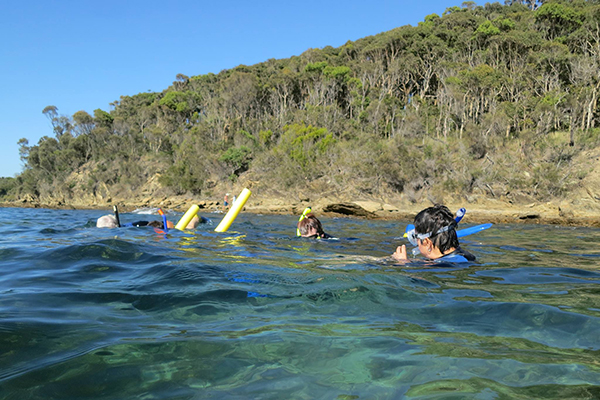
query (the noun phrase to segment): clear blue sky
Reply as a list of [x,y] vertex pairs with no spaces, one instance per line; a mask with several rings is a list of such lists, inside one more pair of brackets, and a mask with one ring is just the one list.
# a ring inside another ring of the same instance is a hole
[[338,47],[345,43],[405,25],[416,25],[432,12],[440,15],[449,7],[462,4],[462,0],[427,0],[419,1],[395,0],[347,0],[343,2],[308,0],[300,2],[276,0],[236,1],[163,0],[107,0],[103,1],[79,0],[22,0],[0,2],[0,139],[3,143],[0,160],[0,176],[13,176],[22,170],[16,142],[21,138],[27,138],[30,144],[36,144],[41,136],[53,136],[51,125],[41,111],[50,104],[58,107],[59,113],[70,116],[82,109],[91,114],[97,107],[109,112],[109,104],[123,95],[132,95],[147,91],[161,91],[171,85],[178,73],[191,76],[217,72],[242,64],[251,65],[273,58],[286,58],[303,53],[308,48]]

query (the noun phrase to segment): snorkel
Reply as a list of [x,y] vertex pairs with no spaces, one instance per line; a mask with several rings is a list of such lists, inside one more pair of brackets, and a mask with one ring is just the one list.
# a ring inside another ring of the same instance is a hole
[[117,227],[121,227],[119,215],[118,209],[116,205],[114,205],[113,208],[114,215],[117,223]]
[[166,215],[160,207],[158,210],[159,215],[161,215],[163,220],[163,225],[165,235],[167,233],[168,233],[167,219]]
[[[305,219],[308,214],[312,212],[311,207],[307,207],[303,212],[298,221],[299,222],[300,222],[304,219]],[[300,230],[301,229],[297,228],[297,232],[296,233],[298,237],[301,236]]]
[[464,216],[466,212],[466,209],[464,208],[460,208],[456,213],[455,221],[457,225],[460,222]]

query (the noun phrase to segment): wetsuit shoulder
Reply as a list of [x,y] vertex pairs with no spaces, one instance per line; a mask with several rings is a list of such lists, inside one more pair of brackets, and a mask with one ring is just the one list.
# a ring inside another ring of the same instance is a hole
[[462,248],[458,247],[457,249],[452,252],[441,257],[435,260],[437,262],[448,262],[453,263],[472,262],[476,261],[476,257],[468,251],[462,249]]
[[122,224],[121,226],[126,227],[138,227],[147,226],[149,223],[149,221],[137,221],[135,222]]

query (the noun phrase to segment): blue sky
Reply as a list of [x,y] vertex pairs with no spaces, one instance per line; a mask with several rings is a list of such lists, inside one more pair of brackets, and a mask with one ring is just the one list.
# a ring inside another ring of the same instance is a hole
[[252,65],[273,58],[286,58],[303,53],[308,48],[338,47],[350,40],[355,40],[405,25],[417,25],[427,14],[442,14],[447,7],[461,5],[463,1],[443,0],[405,1],[375,0],[332,2],[311,0],[300,2],[258,0],[254,1],[130,0],[106,0],[101,2],[86,0],[23,0],[0,2],[0,139],[3,143],[0,161],[0,176],[14,176],[22,170],[16,142],[21,138],[27,138],[30,144],[36,144],[41,136],[53,136],[50,123],[41,112],[48,104],[58,107],[59,113],[70,116],[82,109],[91,114],[97,107],[109,112],[109,104],[123,95],[132,95],[147,91],[161,91],[171,85],[178,73],[193,76],[229,69],[241,64]]

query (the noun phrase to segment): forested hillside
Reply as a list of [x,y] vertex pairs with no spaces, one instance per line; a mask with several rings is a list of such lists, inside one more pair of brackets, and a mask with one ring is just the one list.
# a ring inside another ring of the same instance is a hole
[[404,196],[412,201],[440,192],[461,195],[479,194],[495,198],[513,191],[540,200],[565,197],[586,175],[593,165],[577,161],[583,152],[600,145],[600,1],[511,2],[505,6],[498,3],[477,6],[472,1],[446,10],[442,16],[428,14],[418,26],[405,26],[335,48],[309,49],[299,56],[197,76],[178,75],[172,85],[161,92],[124,96],[110,105],[109,110],[79,111],[71,116],[60,114],[59,105],[43,109],[55,129],[36,144],[20,139],[20,153],[27,166],[18,178],[0,180],[0,195],[9,200],[25,196],[61,198],[68,201],[79,193],[95,194],[101,190],[115,196],[133,196],[155,176],[164,195],[189,193],[195,196],[210,196],[225,185],[237,182],[284,193],[350,193],[367,196]]

